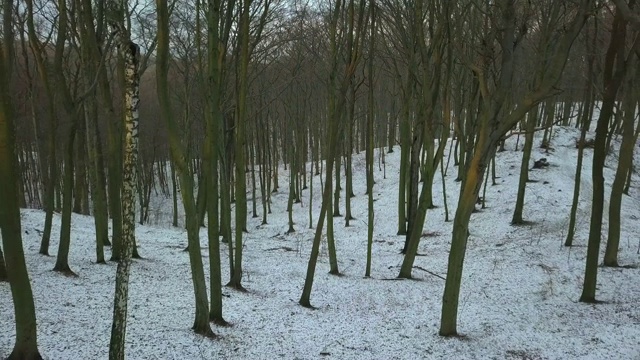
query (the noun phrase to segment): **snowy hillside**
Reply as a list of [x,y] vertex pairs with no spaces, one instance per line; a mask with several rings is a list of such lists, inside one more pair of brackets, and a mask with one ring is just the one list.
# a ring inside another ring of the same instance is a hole
[[[364,175],[364,153],[354,156],[354,193],[352,211],[356,219],[349,228],[344,228],[344,218],[334,218],[341,278],[328,274],[327,246],[323,244],[311,300],[316,310],[305,309],[297,304],[301,293],[314,231],[309,229],[308,206],[309,189],[304,191],[302,204],[294,204],[295,233],[287,235],[286,185],[274,197],[268,225],[260,226],[261,218],[249,219],[245,248],[243,284],[248,290],[247,294],[225,288],[224,316],[234,326],[226,328],[213,327],[218,339],[210,340],[191,334],[194,307],[184,228],[171,228],[168,217],[159,227],[137,226],[137,238],[143,260],[134,261],[131,278],[126,356],[131,359],[505,359],[640,359],[640,268],[599,268],[597,297],[606,303],[597,305],[578,304],[584,272],[591,192],[591,150],[586,150],[575,247],[564,248],[574,181],[576,156],[575,139],[579,134],[574,128],[556,128],[549,153],[535,145],[533,159],[546,157],[551,164],[547,169],[530,171],[530,178],[538,182],[528,183],[524,216],[532,224],[513,228],[509,223],[513,212],[522,153],[514,151],[515,137],[509,139],[506,152],[497,154],[497,185],[487,187],[486,208],[473,215],[461,291],[458,329],[465,337],[456,340],[437,336],[452,223],[445,223],[440,176],[434,182],[436,209],[429,210],[413,274],[419,280],[396,280],[402,260],[400,252],[404,238],[396,235],[399,150],[386,155],[386,180],[376,166],[375,219],[372,278],[365,280],[367,202]],[[46,359],[107,359],[116,264],[96,265],[93,218],[74,215],[69,265],[80,277],[72,279],[51,271],[56,258],[37,255],[45,215],[42,211],[24,210],[22,214],[25,250],[36,303],[40,351]],[[639,265],[640,203],[639,179],[635,173],[631,191],[624,199],[619,262],[624,265]],[[0,358],[7,357],[14,341],[14,321],[9,284],[0,283]],[[457,169],[450,164],[446,181],[450,215],[452,219],[460,185],[454,181]],[[316,175],[314,186],[314,227],[320,205],[320,177]],[[605,171],[608,186],[613,179],[616,154],[611,154]],[[51,254],[56,252],[60,217],[55,215]],[[228,279],[226,246],[222,246],[223,283]],[[206,229],[201,230],[203,256],[208,264]],[[163,213],[171,214],[171,200],[165,200]],[[281,170],[281,184],[286,184],[288,172]]]

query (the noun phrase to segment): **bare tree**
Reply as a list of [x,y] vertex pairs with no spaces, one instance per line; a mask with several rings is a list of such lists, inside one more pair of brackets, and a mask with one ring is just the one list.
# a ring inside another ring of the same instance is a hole
[[180,132],[177,123],[174,118],[170,101],[168,77],[169,67],[169,12],[166,0],[156,0],[157,14],[157,34],[158,38],[156,74],[158,99],[162,111],[161,116],[167,127],[172,160],[176,167],[180,184],[183,203],[185,211],[189,254],[196,307],[193,329],[196,333],[210,337],[214,336],[209,323],[209,307],[199,237],[199,218],[194,196],[194,181],[191,174],[187,150],[179,136]]
[[13,11],[13,0],[4,0],[3,5],[3,36],[0,48],[0,204],[0,232],[6,257],[7,275],[11,289],[15,313],[16,336],[14,347],[8,359],[42,359],[38,349],[37,338],[35,306],[24,256],[16,174],[18,164],[15,152],[15,128],[12,110],[12,90],[9,85],[13,69],[12,63],[14,58]]
[[[353,75],[361,58],[358,50],[361,45],[360,37],[365,30],[365,0],[360,0],[356,10],[354,0],[349,0],[348,5],[345,1],[339,0],[334,3],[329,20],[330,42],[330,62],[329,83],[327,140],[326,161],[326,173],[322,199],[322,204],[316,228],[303,291],[299,302],[302,306],[311,307],[310,298],[323,228],[324,221],[331,208],[331,198],[333,187],[332,181],[336,155],[337,144],[342,122],[338,121],[346,100],[345,95]],[[348,31],[354,38],[351,44],[352,48],[341,75],[339,59],[340,55],[338,45],[338,23],[345,6],[349,8],[348,27],[353,31]],[[335,257],[335,245],[332,234],[327,238],[330,255],[331,273],[337,273],[337,261]],[[327,232],[331,234],[332,228],[328,225]]]
[[[593,194],[585,274],[582,293],[580,298],[581,302],[593,303],[597,302],[595,297],[596,293],[598,258],[599,258],[604,206],[604,168],[607,149],[606,143],[609,130],[609,124],[614,112],[617,95],[628,67],[626,46],[627,24],[622,10],[616,8],[609,45],[605,57],[603,76],[604,91],[601,110],[597,122],[594,143],[594,150],[592,170]],[[632,46],[635,51],[630,54],[634,57],[640,43],[636,37]]]
[[[576,37],[580,32],[594,5],[593,0],[583,0],[573,4],[570,10],[556,2],[542,4],[556,8],[557,20],[550,23],[555,26],[562,24],[562,29],[552,43],[548,44],[549,57],[539,81],[529,91],[510,102],[516,105],[510,108],[506,107],[507,99],[511,93],[515,67],[514,48],[525,34],[527,27],[517,27],[515,0],[500,0],[489,9],[491,32],[502,51],[499,57],[500,71],[490,83],[487,64],[466,62],[478,78],[481,97],[476,138],[473,148],[469,150],[469,160],[466,164],[457,208],[454,220],[451,249],[449,256],[447,276],[444,292],[441,319],[440,336],[457,336],[457,312],[464,259],[469,231],[469,221],[477,200],[486,168],[495,153],[498,141],[534,106],[548,96],[559,79],[564,69],[569,52]],[[471,13],[477,15],[483,7],[472,7]],[[491,84],[496,84],[492,89]]]

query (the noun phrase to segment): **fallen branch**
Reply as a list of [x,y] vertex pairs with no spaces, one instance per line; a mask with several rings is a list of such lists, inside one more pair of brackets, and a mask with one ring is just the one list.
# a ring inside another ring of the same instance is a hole
[[415,266],[412,268],[415,268],[421,270],[430,274],[443,280],[446,280],[446,278],[440,275],[430,271],[426,269],[419,266]]

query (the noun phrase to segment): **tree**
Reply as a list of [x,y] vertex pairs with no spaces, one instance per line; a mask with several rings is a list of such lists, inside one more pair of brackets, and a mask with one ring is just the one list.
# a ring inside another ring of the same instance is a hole
[[[394,71],[393,77],[400,83],[401,111],[399,123],[401,152],[398,197],[398,230],[397,235],[404,235],[408,237],[402,252],[405,254],[409,236],[407,228],[412,209],[410,194],[412,185],[410,172],[411,150],[417,146],[412,145],[412,126],[413,121],[412,110],[415,105],[415,89],[418,61],[416,46],[417,25],[422,25],[418,19],[424,15],[415,11],[413,2],[381,1],[381,22],[387,26],[382,26],[383,34],[387,36],[385,43],[390,45],[388,51],[392,54],[398,53],[403,56],[390,56]],[[384,31],[385,27],[390,29]],[[421,131],[416,133],[421,135]]]
[[13,23],[12,14],[14,3],[10,0],[4,0],[3,5],[3,41],[0,47],[0,204],[0,230],[8,273],[7,274],[12,294],[15,314],[16,330],[16,338],[13,350],[7,360],[29,360],[42,359],[38,349],[37,339],[35,307],[23,250],[21,225],[16,176],[17,168],[17,161],[15,153],[15,126],[12,111],[12,90],[10,86],[10,78],[13,71]]
[[238,32],[239,41],[238,49],[239,65],[237,72],[237,82],[238,90],[234,131],[234,149],[233,156],[235,160],[235,177],[236,211],[235,247],[234,264],[229,286],[242,290],[241,280],[242,276],[242,255],[243,247],[242,243],[243,233],[246,229],[247,210],[246,185],[246,132],[248,113],[247,99],[249,87],[249,79],[248,75],[249,63],[256,45],[260,41],[272,0],[260,1],[261,9],[258,25],[251,31],[250,25],[253,0],[242,0]]
[[[41,161],[47,158],[48,167],[48,171],[43,171],[46,185],[45,183],[44,199],[43,203],[45,211],[45,221],[39,253],[43,255],[49,255],[49,248],[53,218],[56,184],[58,180],[58,164],[56,160],[57,139],[56,135],[58,126],[57,115],[57,106],[54,100],[54,93],[52,81],[49,71],[46,65],[46,44],[41,43],[36,33],[34,21],[34,8],[32,0],[26,0],[27,12],[27,23],[29,44],[34,57],[41,83],[44,87],[46,95],[46,104],[50,119],[50,128],[47,135],[47,142],[46,151],[41,151]],[[55,47],[54,62],[62,61],[63,52],[62,54],[63,47]]]
[[[468,149],[469,153],[469,160],[466,164],[453,226],[452,240],[444,292],[439,334],[443,336],[457,336],[457,312],[464,259],[469,231],[469,222],[477,200],[485,170],[490,160],[494,156],[498,142],[531,108],[547,97],[560,78],[565,66],[569,52],[576,37],[580,32],[595,3],[591,0],[582,0],[574,4],[569,11],[557,2],[541,4],[554,7],[554,16],[548,19],[546,26],[557,26],[558,20],[564,25],[553,40],[547,44],[549,56],[539,82],[534,85],[533,89],[513,101],[516,107],[506,108],[507,98],[511,94],[515,65],[514,51],[528,27],[517,28],[515,0],[500,0],[489,10],[497,12],[497,17],[490,19],[492,28],[489,34],[494,36],[502,51],[499,56],[500,70],[495,76],[495,88],[490,88],[488,64],[467,63],[478,78],[481,97],[476,138],[472,149]],[[470,12],[482,11],[477,9]]]
[[[441,21],[434,24],[436,18],[449,18],[449,7],[447,2],[437,13],[434,5],[424,8],[423,0],[419,0],[417,4],[418,13],[422,14],[426,9],[430,20],[429,29],[421,30],[424,22],[420,16],[414,19],[421,67],[422,87],[418,92],[424,94],[417,100],[419,108],[416,115],[418,119],[414,130],[414,144],[412,144],[411,161],[412,165],[416,166],[420,164],[419,155],[422,150],[426,153],[424,164],[420,166],[424,175],[421,193],[418,197],[418,168],[409,169],[411,176],[410,183],[411,202],[409,214],[408,230],[404,249],[405,257],[399,274],[399,278],[411,278],[411,274],[420,239],[422,234],[427,211],[432,205],[432,184],[438,165],[441,161],[449,135],[450,124],[446,122],[450,117],[442,117],[443,121],[438,124],[435,120],[439,115],[434,111],[440,95],[440,85],[443,74],[452,72],[450,60],[443,72],[443,66],[446,54],[445,50],[449,40],[449,27],[447,22]],[[435,133],[440,133],[438,148],[434,149]],[[427,43],[424,32],[433,34]]]
[[[221,19],[227,19],[224,15],[233,13],[233,0],[226,1],[223,9],[221,0],[213,0],[208,3],[207,21],[208,77],[207,89],[208,93],[207,110],[205,117],[207,125],[207,133],[205,149],[205,165],[206,177],[208,185],[207,196],[208,232],[210,265],[210,306],[209,319],[220,325],[227,324],[223,317],[222,305],[221,274],[219,230],[220,225],[219,218],[219,171],[220,141],[219,133],[223,123],[223,114],[221,109],[222,67],[224,52],[220,50],[223,43],[225,48],[228,40],[228,31],[225,27],[221,28]],[[222,26],[227,26],[224,21]]]
[[368,222],[367,245],[367,259],[366,263],[365,276],[369,277],[371,273],[372,250],[374,226],[374,214],[373,185],[374,181],[373,174],[373,161],[374,139],[373,129],[374,119],[374,65],[373,67],[374,60],[375,38],[376,31],[375,14],[376,9],[375,0],[371,0],[369,6],[370,29],[369,46],[368,74],[369,80],[368,105],[369,109],[368,113],[366,134],[367,138],[366,157],[366,176],[368,200]]
[[[585,274],[582,293],[580,298],[581,302],[593,303],[597,302],[595,297],[596,293],[598,260],[600,248],[604,199],[604,176],[603,171],[607,151],[606,144],[609,125],[613,113],[618,91],[622,83],[627,67],[627,61],[625,51],[626,45],[627,23],[620,9],[616,7],[612,28],[610,42],[606,53],[603,74],[603,80],[604,90],[601,110],[597,122],[594,143],[592,172],[593,194]],[[634,40],[634,48],[640,44],[639,40]]]
[[[74,169],[75,151],[74,146],[79,118],[78,104],[72,97],[69,81],[66,77],[63,68],[63,60],[62,56],[56,56],[53,63],[53,70],[63,109],[67,116],[69,121],[68,128],[68,133],[64,147],[63,162],[64,166],[63,179],[63,201],[60,230],[60,240],[55,264],[53,270],[61,272],[67,275],[75,275],[70,268],[68,261],[68,257],[70,249],[71,235],[71,223],[74,189]],[[69,15],[67,9],[67,2],[64,0],[58,0],[58,7],[59,14],[56,41],[55,45],[56,53],[63,54],[68,40],[69,24]]]
[[525,198],[526,184],[530,181],[529,176],[529,166],[534,139],[536,125],[538,121],[539,111],[539,106],[535,106],[528,114],[525,121],[525,141],[522,158],[516,202],[512,219],[512,225],[522,225],[527,223],[523,218],[523,213]]
[[196,306],[193,330],[197,333],[209,337],[215,336],[209,324],[209,307],[199,237],[200,222],[194,196],[194,181],[191,175],[188,154],[180,137],[178,125],[173,116],[169,93],[168,73],[169,69],[169,12],[166,0],[156,0],[157,14],[157,38],[158,36],[156,75],[158,100],[162,111],[161,116],[167,128],[172,161],[177,170],[185,212],[188,243],[188,248]]
[[239,26],[240,48],[239,53],[240,65],[238,79],[239,84],[235,128],[235,142],[234,155],[235,159],[236,211],[235,219],[236,223],[235,236],[235,264],[229,285],[237,289],[243,289],[241,284],[242,274],[242,255],[243,247],[242,243],[243,233],[246,229],[247,208],[246,189],[245,146],[247,114],[248,74],[248,70],[250,54],[249,27],[251,0],[243,0]]
[[622,197],[627,176],[627,173],[631,171],[633,156],[634,146],[636,142],[635,116],[638,100],[638,88],[633,82],[634,78],[637,79],[640,74],[640,68],[637,64],[637,58],[634,56],[630,58],[628,66],[635,67],[635,71],[634,76],[628,76],[625,84],[626,88],[625,96],[622,102],[622,141],[620,147],[618,161],[618,165],[612,186],[609,205],[609,225],[606,249],[603,263],[606,266],[618,267],[618,252],[620,237]]
[[[335,160],[337,153],[338,136],[342,127],[339,118],[346,101],[345,95],[352,77],[360,60],[359,52],[354,49],[361,47],[360,38],[365,29],[364,17],[365,13],[365,0],[360,0],[357,13],[354,9],[354,0],[349,0],[350,16],[350,33],[355,37],[351,54],[347,59],[342,77],[340,76],[339,61],[340,56],[337,42],[338,24],[345,2],[341,0],[336,0],[332,9],[329,20],[330,42],[330,65],[328,85],[329,89],[328,104],[328,114],[326,158],[326,172],[324,188],[322,194],[322,204],[315,232],[302,294],[299,303],[305,307],[311,307],[310,298],[325,218],[331,209],[331,198],[333,187],[332,182]],[[328,234],[327,238],[330,255],[334,254],[330,261],[332,265],[332,272],[337,264],[335,257],[335,246]],[[358,18],[357,23],[355,18],[356,14]],[[329,233],[332,228],[326,229]]]
[[567,246],[572,246],[574,240],[576,219],[580,193],[580,187],[582,172],[583,157],[585,146],[586,134],[591,124],[595,99],[594,94],[593,78],[594,76],[593,72],[595,57],[594,50],[597,37],[597,21],[593,21],[594,35],[589,42],[589,31],[586,32],[585,40],[588,53],[587,62],[587,77],[585,83],[585,90],[583,106],[581,115],[577,122],[580,129],[580,137],[578,141],[578,151],[575,178],[573,199],[570,214],[569,227],[564,245]]
[[4,254],[2,251],[2,247],[0,245],[0,282],[8,281],[6,265],[5,261]]
[[112,32],[117,38],[117,49],[124,62],[124,77],[125,81],[124,98],[125,110],[124,167],[122,197],[123,218],[122,235],[122,253],[117,264],[113,316],[109,354],[109,359],[125,359],[125,343],[127,319],[129,278],[134,245],[135,229],[135,196],[137,169],[138,146],[139,100],[139,75],[138,71],[139,53],[139,47],[131,39],[131,35],[124,25],[124,13],[128,8],[127,2],[121,3],[111,0],[109,5],[110,17],[109,21]]
[[98,122],[98,105],[97,92],[92,83],[99,73],[99,68],[95,62],[101,59],[99,50],[95,40],[97,35],[94,26],[94,19],[90,0],[82,0],[83,4],[79,8],[79,30],[83,64],[85,75],[84,89],[89,93],[84,104],[84,118],[86,129],[87,145],[89,165],[90,190],[92,198],[96,237],[96,257],[98,263],[105,263],[104,252],[104,245],[109,245],[108,234],[108,211],[104,157],[101,142],[100,128]]

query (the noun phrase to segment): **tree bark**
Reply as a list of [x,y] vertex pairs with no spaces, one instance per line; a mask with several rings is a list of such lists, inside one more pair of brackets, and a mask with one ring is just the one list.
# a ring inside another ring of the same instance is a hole
[[68,261],[68,257],[70,249],[71,235],[71,228],[73,189],[74,155],[74,142],[76,134],[76,124],[78,120],[74,115],[69,133],[65,150],[64,158],[65,162],[64,166],[63,189],[63,205],[61,219],[60,234],[60,238],[56,261],[53,270],[68,275],[75,275],[70,268]]
[[[618,267],[618,254],[620,238],[622,198],[627,175],[631,170],[635,140],[635,114],[636,106],[638,102],[637,98],[638,92],[633,83],[633,78],[628,78],[626,90],[627,92],[622,104],[623,109],[622,120],[622,141],[619,152],[618,164],[611,190],[609,206],[609,222],[608,235],[605,254],[603,263],[605,266]],[[632,60],[634,65],[627,64],[629,66],[637,66],[637,61]],[[636,79],[639,72],[636,70]]]
[[[365,273],[365,277],[370,277],[371,273],[372,253],[374,226],[374,207],[373,192],[374,178],[373,174],[374,160],[373,158],[374,146],[374,59],[376,26],[376,13],[375,11],[376,7],[375,0],[370,0],[369,7],[369,14],[370,28],[368,72],[369,83],[368,100],[368,114],[366,128],[366,180],[368,200],[368,212],[367,253]],[[392,146],[390,143],[388,151],[392,152]]]
[[[337,0],[331,11],[329,28],[330,36],[330,52],[331,66],[329,77],[328,115],[326,158],[326,177],[322,194],[322,204],[315,232],[304,285],[299,304],[305,307],[311,307],[310,298],[321,240],[324,221],[327,216],[327,212],[331,211],[332,180],[337,152],[338,136],[342,126],[338,121],[339,114],[337,109],[344,109],[345,101],[345,93],[358,61],[357,57],[349,58],[343,78],[338,79],[338,60],[339,56],[337,42],[338,21],[344,5],[344,0]],[[365,1],[361,0],[359,5],[360,13],[358,14],[362,20]],[[362,29],[362,22],[356,32],[358,34]],[[352,1],[349,6],[353,6]]]
[[[121,252],[116,271],[113,317],[109,354],[109,359],[124,359],[127,321],[129,280],[135,235],[136,184],[138,155],[139,95],[139,75],[138,71],[139,55],[139,48],[132,40],[124,25],[124,18],[111,19],[111,26],[113,31],[117,36],[117,43],[118,51],[124,62],[124,78],[125,82],[124,97],[125,112],[124,121],[124,151],[122,191],[122,233]],[[123,7],[112,0],[111,7],[115,14],[122,16],[128,9],[125,3]]]
[[239,86],[238,92],[237,119],[235,126],[235,144],[234,153],[235,157],[236,193],[236,216],[235,243],[234,270],[229,285],[237,289],[244,289],[241,283],[242,275],[243,233],[246,228],[247,209],[246,190],[245,147],[247,113],[248,75],[248,69],[250,53],[249,48],[249,13],[252,0],[243,0],[240,24],[240,36],[241,40],[240,51]]
[[0,230],[4,252],[4,259],[8,272],[8,278],[11,290],[14,307],[16,336],[13,350],[9,356],[8,360],[18,360],[27,359],[31,360],[42,359],[38,349],[37,338],[35,306],[23,251],[22,234],[16,177],[17,163],[15,152],[15,126],[13,116],[10,81],[13,71],[13,41],[5,41],[14,38],[13,29],[13,1],[3,1],[3,41],[0,47],[0,205]]
[[169,67],[169,16],[167,0],[156,0],[158,30],[157,62],[156,71],[158,100],[161,108],[162,119],[167,127],[172,159],[177,169],[185,212],[189,255],[196,307],[193,329],[196,333],[209,337],[215,336],[209,324],[209,307],[199,237],[199,219],[194,197],[194,186],[189,165],[187,161],[187,152],[178,136],[179,132],[178,125],[173,116],[169,93],[168,73]]
[[[74,192],[74,148],[79,115],[76,108],[73,103],[63,72],[62,57],[55,59],[53,68],[56,74],[56,78],[62,94],[62,101],[65,111],[69,117],[70,122],[64,151],[63,194],[63,203],[60,230],[60,241],[55,265],[53,270],[61,272],[68,275],[74,275],[69,266],[68,261],[68,256],[70,248],[70,241],[72,209]],[[58,21],[58,31],[56,42],[56,52],[62,53],[67,39],[68,22],[66,1],[59,0],[58,4],[60,15]]]
[[[221,0],[209,0],[208,5],[207,21],[208,77],[207,89],[209,93],[206,119],[207,123],[207,137],[206,146],[208,157],[205,164],[206,177],[209,187],[207,195],[208,232],[210,267],[210,301],[209,320],[221,325],[226,324],[223,313],[220,249],[219,198],[219,153],[221,139],[218,135],[222,129],[223,119],[221,108],[221,63],[219,22],[221,14]],[[233,8],[231,1],[226,8],[226,11],[231,12]]]
[[567,246],[572,246],[574,240],[576,220],[580,194],[582,171],[582,167],[584,155],[584,143],[586,138],[586,134],[590,126],[593,112],[593,101],[594,103],[593,92],[591,83],[589,81],[586,99],[584,106],[583,115],[581,121],[581,130],[578,142],[578,151],[573,195],[568,232],[564,245]]
[[0,245],[0,282],[3,282],[8,281],[8,277],[7,273],[5,260],[3,250],[2,252],[2,248]]
[[593,194],[585,274],[580,302],[595,303],[598,263],[600,249],[604,198],[604,178],[603,171],[606,155],[606,145],[609,123],[613,114],[617,94],[625,72],[625,66],[624,51],[626,35],[626,23],[620,11],[616,10],[613,23],[610,43],[605,58],[605,63],[603,76],[604,90],[602,105],[596,128],[592,172]]
[[[457,336],[457,312],[464,259],[466,250],[470,216],[473,211],[486,168],[495,153],[498,142],[515,124],[523,118],[530,109],[544,99],[550,93],[562,74],[571,48],[576,37],[580,32],[593,7],[593,0],[584,0],[577,4],[570,21],[561,36],[554,40],[552,54],[548,59],[539,82],[523,96],[514,101],[515,106],[506,108],[505,103],[511,91],[514,74],[514,44],[516,44],[516,13],[514,1],[502,0],[497,2],[495,8],[498,12],[498,22],[494,24],[502,52],[500,59],[501,68],[495,83],[496,87],[490,92],[484,69],[474,65],[470,65],[477,76],[480,84],[481,101],[479,109],[480,113],[477,129],[477,138],[472,149],[469,153],[470,159],[467,163],[454,222],[451,248],[442,306],[440,332],[440,336]],[[560,3],[551,3],[551,6],[561,6]]]
[[518,190],[514,211],[511,223],[514,225],[520,225],[524,224],[523,213],[526,188],[526,185],[529,180],[528,173],[529,175],[529,166],[534,139],[536,124],[538,120],[538,115],[539,107],[535,106],[531,111],[528,116],[526,123],[525,136],[525,141],[520,172]]

